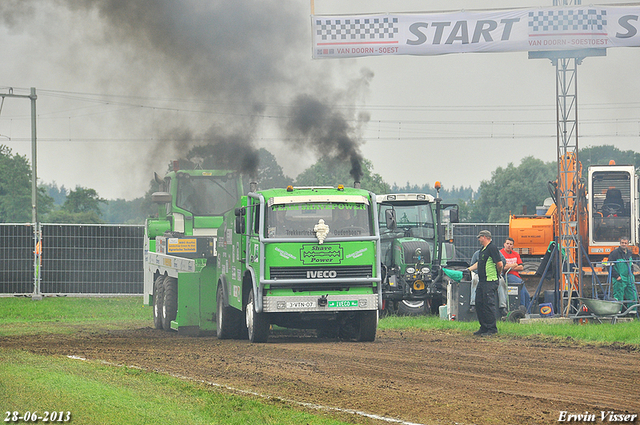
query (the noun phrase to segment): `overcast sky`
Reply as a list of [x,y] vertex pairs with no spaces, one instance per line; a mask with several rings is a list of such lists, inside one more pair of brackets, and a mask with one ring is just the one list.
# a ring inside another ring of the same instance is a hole
[[[302,135],[306,122],[297,116],[310,99],[332,108],[331,117],[340,116],[348,140],[387,182],[402,185],[442,182],[445,187],[470,186],[475,189],[498,167],[517,165],[527,155],[554,162],[556,157],[555,69],[549,60],[528,60],[527,52],[454,54],[439,56],[399,56],[312,60],[310,2],[297,0],[216,2],[210,1],[14,0],[0,2],[0,91],[27,95],[30,87],[37,89],[38,180],[73,188],[77,185],[96,189],[101,197],[130,199],[144,195],[154,170],[163,175],[169,161],[183,155],[192,147],[207,142],[232,146],[231,152],[251,151],[263,146],[272,152],[291,178],[315,162],[319,155],[339,153],[341,148]],[[609,48],[606,57],[587,58],[578,69],[578,103],[580,147],[613,144],[623,150],[640,151],[640,50],[636,48]],[[452,11],[551,6],[551,0],[510,1],[314,0],[316,15]],[[6,97],[0,111],[0,141],[31,161],[30,101]],[[602,0],[601,5],[619,3]]]

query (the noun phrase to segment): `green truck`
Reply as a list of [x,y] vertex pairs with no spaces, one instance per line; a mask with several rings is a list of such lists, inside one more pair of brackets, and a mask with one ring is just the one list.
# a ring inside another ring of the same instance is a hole
[[[159,204],[159,217],[147,220],[145,246],[145,304],[153,305],[154,327],[195,336],[215,332],[218,338],[247,338],[253,342],[266,342],[273,326],[316,330],[318,336],[371,341],[375,339],[379,310],[382,305],[380,243],[375,195],[363,189],[339,187],[291,187],[258,191],[253,183],[247,195],[243,195],[242,178],[232,170],[182,170],[170,172],[162,181],[161,191],[153,194],[153,201]],[[201,187],[194,191],[188,185]]]

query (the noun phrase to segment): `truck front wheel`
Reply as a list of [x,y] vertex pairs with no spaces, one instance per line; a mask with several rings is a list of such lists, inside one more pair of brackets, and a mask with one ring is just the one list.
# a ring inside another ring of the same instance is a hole
[[256,343],[262,342],[266,342],[268,338],[270,329],[270,323],[268,317],[265,313],[255,313],[255,301],[254,290],[252,288],[249,294],[245,312],[246,323],[249,340]]
[[155,279],[154,286],[154,300],[153,311],[154,327],[157,329],[163,329],[162,322],[162,314],[164,299],[164,275],[160,275]]
[[162,309],[162,328],[167,331],[171,329],[171,322],[175,320],[177,316],[178,302],[177,279],[167,276],[164,280],[164,299]]
[[216,334],[218,339],[227,339],[238,338],[240,334],[242,323],[242,316],[240,311],[230,306],[224,307],[224,296],[222,287],[220,284],[217,289],[216,300]]
[[358,332],[357,333],[356,340],[360,342],[367,342],[374,341],[376,334],[378,322],[378,313],[377,309],[372,311],[364,311],[360,312]]

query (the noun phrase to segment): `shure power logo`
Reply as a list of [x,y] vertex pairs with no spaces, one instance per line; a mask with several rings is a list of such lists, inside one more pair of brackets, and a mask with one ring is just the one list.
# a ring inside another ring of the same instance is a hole
[[307,271],[307,277],[308,279],[319,278],[336,278],[338,273],[334,270],[316,270],[314,271]]

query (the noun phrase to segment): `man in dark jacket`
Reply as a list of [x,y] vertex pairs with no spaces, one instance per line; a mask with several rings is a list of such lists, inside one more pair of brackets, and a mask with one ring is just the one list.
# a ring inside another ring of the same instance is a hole
[[632,254],[629,245],[629,239],[623,236],[620,240],[620,246],[611,252],[608,259],[611,265],[613,297],[619,301],[632,301],[632,305],[637,302],[637,294],[635,286],[635,279],[632,270]]
[[491,233],[487,230],[481,230],[478,235],[478,240],[482,246],[478,260],[470,269],[477,269],[479,280],[478,286],[476,290],[476,298],[475,303],[477,315],[480,325],[480,329],[473,334],[479,336],[491,335],[497,333],[496,319],[497,313],[497,292],[499,281],[499,277],[502,271],[504,265],[498,249],[492,242],[492,238]]

